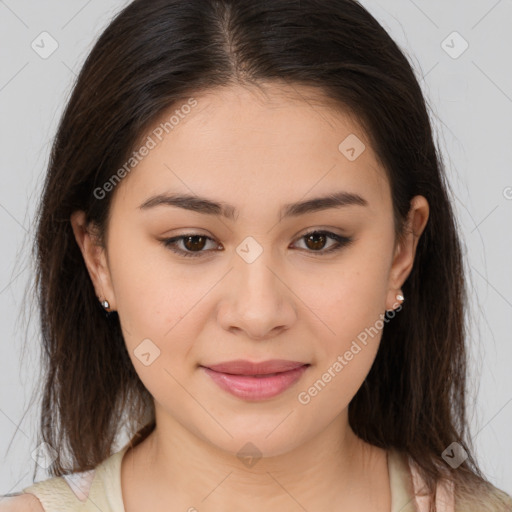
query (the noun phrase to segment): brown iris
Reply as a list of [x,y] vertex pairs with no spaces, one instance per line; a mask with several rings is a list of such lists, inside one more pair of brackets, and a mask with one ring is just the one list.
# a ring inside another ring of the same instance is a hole
[[207,240],[207,236],[197,235],[192,236],[188,236],[183,239],[183,244],[186,248],[188,250],[192,252],[201,251],[205,245]]
[[325,234],[321,233],[313,233],[304,237],[308,248],[316,250],[324,248],[323,247],[328,237]]

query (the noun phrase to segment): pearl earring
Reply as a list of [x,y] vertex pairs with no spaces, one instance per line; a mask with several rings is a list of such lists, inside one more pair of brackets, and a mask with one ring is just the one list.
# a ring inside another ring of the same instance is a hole
[[109,304],[108,300],[104,299],[106,300],[101,301],[100,299],[100,302],[103,308],[107,310],[108,309],[110,308],[110,304]]
[[401,294],[397,294],[396,297],[397,300],[401,302],[403,302],[405,300],[403,295]]

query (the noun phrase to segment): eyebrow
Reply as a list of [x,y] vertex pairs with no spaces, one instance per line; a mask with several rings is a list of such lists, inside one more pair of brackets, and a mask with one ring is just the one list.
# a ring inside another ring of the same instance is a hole
[[[222,216],[230,220],[235,220],[238,215],[237,208],[231,205],[195,195],[181,194],[159,194],[146,199],[138,208],[144,210],[163,205],[177,207],[208,215]],[[357,194],[344,191],[340,191],[329,195],[293,203],[285,204],[280,211],[280,219],[288,217],[294,217],[310,213],[321,211],[328,209],[354,205],[364,206],[368,206],[368,202],[364,198]]]

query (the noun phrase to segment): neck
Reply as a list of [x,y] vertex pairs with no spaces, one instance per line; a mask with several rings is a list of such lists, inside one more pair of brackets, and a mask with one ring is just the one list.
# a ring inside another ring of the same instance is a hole
[[[312,437],[306,442],[283,453],[267,456],[247,441],[233,442],[233,450],[222,449],[205,439],[198,437],[168,416],[157,418],[157,426],[151,434],[124,457],[122,482],[132,481],[135,485],[123,486],[123,492],[131,502],[145,503],[144,507],[157,511],[165,504],[184,510],[241,510],[262,511],[277,507],[283,510],[308,510],[331,509],[334,499],[343,510],[340,500],[349,508],[361,509],[361,495],[373,500],[370,495],[377,492],[381,503],[382,493],[389,494],[386,453],[364,442],[355,435],[348,423],[347,411],[331,422],[325,430]],[[148,507],[148,498],[152,506]]]

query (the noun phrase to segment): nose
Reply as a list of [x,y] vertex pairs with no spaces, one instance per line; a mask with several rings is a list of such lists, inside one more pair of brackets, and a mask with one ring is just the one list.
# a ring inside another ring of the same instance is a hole
[[218,309],[218,321],[225,330],[235,333],[242,332],[251,339],[262,340],[270,338],[291,327],[297,319],[297,309],[294,295],[284,273],[266,256],[271,251],[265,251],[254,261],[249,263],[239,256],[235,258],[233,270],[228,274],[228,278],[224,284],[226,290]]

